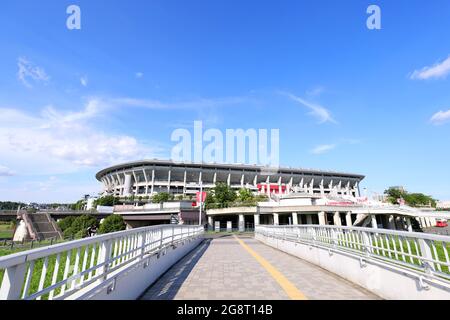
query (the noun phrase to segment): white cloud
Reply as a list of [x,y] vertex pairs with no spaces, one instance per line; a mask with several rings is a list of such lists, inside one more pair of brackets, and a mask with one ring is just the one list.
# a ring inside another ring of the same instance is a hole
[[15,172],[8,168],[8,167],[0,165],[0,177],[3,176],[14,176],[15,174]]
[[318,96],[322,94],[324,92],[325,88],[321,86],[319,86],[312,88],[313,89],[307,91],[306,94],[309,96]]
[[135,74],[136,78],[142,78],[144,75],[144,73],[140,72],[136,72]]
[[250,99],[243,97],[236,97],[214,98],[198,98],[189,100],[170,102],[164,102],[159,100],[145,99],[140,99],[125,97],[121,98],[117,98],[108,100],[108,103],[121,106],[140,107],[151,109],[193,109],[212,108],[224,106],[236,105],[241,104],[245,102],[249,102]]
[[441,62],[437,63],[432,66],[427,66],[421,69],[422,70],[417,70],[412,73],[410,77],[412,79],[425,80],[433,78],[445,78],[450,72],[450,55],[448,58]]
[[312,154],[317,154],[315,155],[323,154],[332,150],[336,148],[336,145],[334,144],[322,144],[324,145],[319,145],[317,146],[313,149],[311,151]]
[[436,113],[431,117],[430,122],[435,125],[440,125],[450,121],[450,109],[446,111],[440,111]]
[[61,112],[52,107],[47,107],[37,116],[28,114],[15,109],[0,108],[0,148],[4,157],[9,157],[9,163],[16,161],[41,170],[37,164],[46,159],[47,166],[52,166],[56,163],[67,168],[67,171],[73,171],[76,167],[89,166],[96,167],[129,160],[154,156],[156,149],[146,146],[133,137],[127,135],[106,133],[98,130],[96,126],[95,121],[105,106],[97,100],[89,100],[82,110],[74,112]]
[[337,123],[333,118],[329,110],[328,110],[324,107],[320,105],[309,102],[301,98],[290,93],[281,93],[284,94],[294,101],[295,101],[301,104],[306,107],[310,110],[309,114],[310,114],[318,119],[320,124],[323,123],[329,122],[333,123]]
[[17,75],[19,80],[27,87],[31,88],[32,86],[29,81],[30,79],[36,82],[48,82],[50,78],[46,73],[44,69],[40,67],[36,66],[25,58],[21,57],[18,60],[18,73]]
[[80,82],[82,86],[87,87],[88,83],[88,79],[87,76],[84,76],[80,78]]

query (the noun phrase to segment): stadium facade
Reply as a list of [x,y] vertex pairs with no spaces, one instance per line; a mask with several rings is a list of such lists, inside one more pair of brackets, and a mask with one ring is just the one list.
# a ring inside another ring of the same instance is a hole
[[291,192],[299,192],[324,196],[329,195],[346,195],[358,197],[360,193],[359,184],[364,179],[363,175],[330,171],[286,167],[272,168],[256,165],[232,164],[184,163],[162,160],[143,160],[116,165],[102,170],[96,174],[96,179],[103,183],[103,193],[121,197],[136,196],[150,196],[157,193],[166,192],[175,195],[193,195],[200,190],[201,185],[205,191],[212,188],[218,183],[226,183],[233,189],[247,188],[255,192],[264,193],[287,194]]

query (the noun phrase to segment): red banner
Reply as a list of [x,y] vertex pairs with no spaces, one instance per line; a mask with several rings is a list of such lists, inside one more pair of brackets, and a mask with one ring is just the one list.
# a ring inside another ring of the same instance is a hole
[[196,201],[202,203],[206,200],[207,194],[206,192],[201,192],[203,193],[197,192],[196,195]]

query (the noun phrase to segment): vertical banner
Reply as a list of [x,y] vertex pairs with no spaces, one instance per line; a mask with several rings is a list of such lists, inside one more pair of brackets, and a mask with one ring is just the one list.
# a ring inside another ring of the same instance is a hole
[[196,201],[197,203],[201,203],[205,202],[207,195],[207,193],[205,192],[197,192],[196,195]]

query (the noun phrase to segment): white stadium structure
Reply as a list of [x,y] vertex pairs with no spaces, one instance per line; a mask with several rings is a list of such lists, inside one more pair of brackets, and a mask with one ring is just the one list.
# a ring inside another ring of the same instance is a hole
[[270,168],[255,165],[237,164],[185,163],[153,159],[124,163],[104,169],[97,173],[96,178],[103,183],[103,195],[112,195],[123,198],[129,198],[127,204],[114,205],[114,212],[123,216],[128,226],[132,228],[152,224],[169,223],[198,224],[200,219],[198,202],[185,199],[157,204],[150,201],[136,201],[136,197],[152,196],[165,191],[170,194],[187,196],[194,195],[202,188],[206,191],[212,188],[218,183],[225,183],[235,190],[246,188],[259,195],[264,194],[268,196],[266,201],[258,202],[256,206],[250,207],[237,203],[227,208],[209,209],[201,214],[201,223],[207,223],[209,228],[248,230],[259,224],[283,225],[288,224],[308,224],[357,226],[403,230],[411,231],[415,228],[426,228],[434,226],[439,219],[450,217],[449,212],[438,212],[401,205],[393,205],[374,199],[370,199],[365,195],[361,196],[359,185],[365,176],[358,174],[288,167]]
[[184,195],[195,194],[200,188],[201,184],[205,190],[213,187],[217,183],[225,183],[235,189],[246,188],[256,192],[281,194],[279,193],[301,192],[325,196],[326,194],[360,196],[359,184],[364,177],[363,175],[347,173],[296,168],[270,168],[253,165],[229,164],[182,163],[160,160],[144,160],[116,165],[97,172],[96,178],[104,185],[104,194],[112,194],[116,196],[125,197],[134,195],[139,196],[151,195],[161,192],[166,192],[176,195]]

